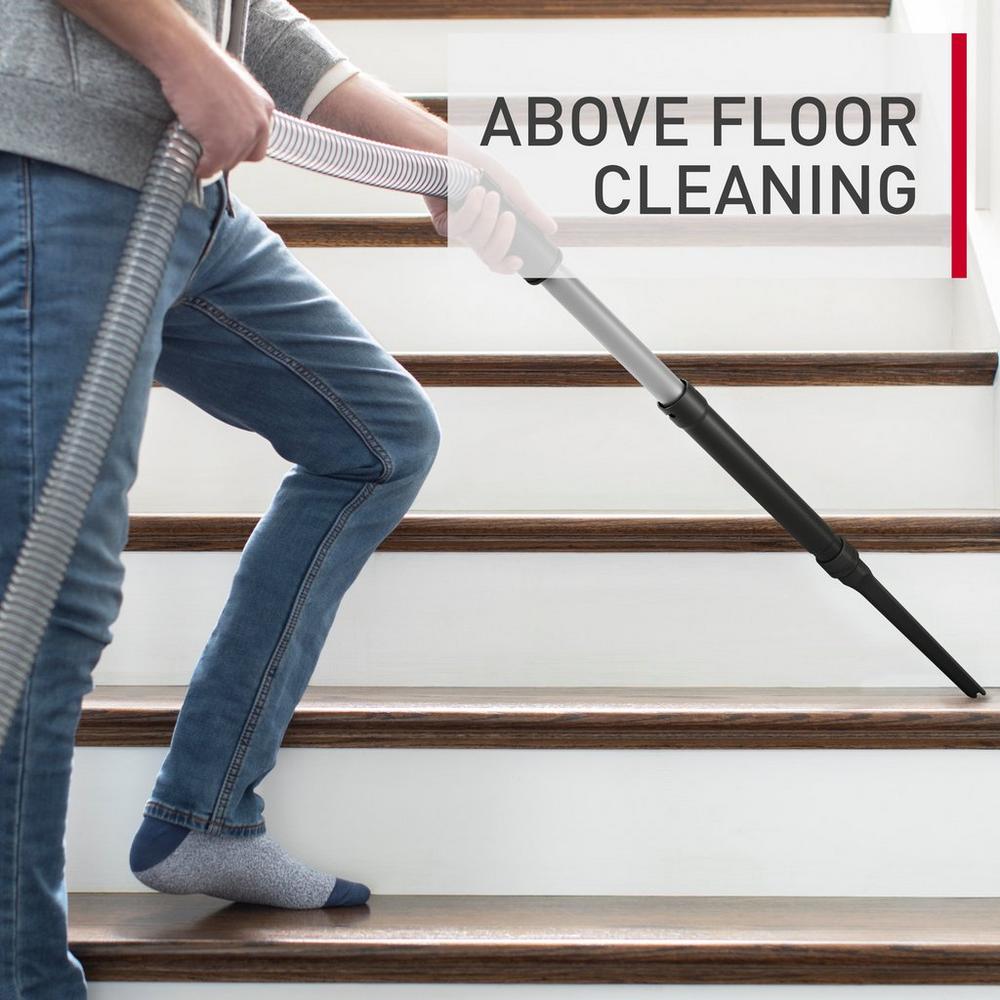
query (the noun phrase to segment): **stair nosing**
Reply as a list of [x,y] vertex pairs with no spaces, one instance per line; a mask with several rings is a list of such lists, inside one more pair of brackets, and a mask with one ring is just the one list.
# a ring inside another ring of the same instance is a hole
[[[948,688],[628,687],[593,687],[313,686],[298,707],[285,736],[284,746],[308,748],[373,748],[748,749],[803,748],[832,749],[966,748],[1000,749],[1000,702],[972,700]],[[85,700],[76,744],[83,747],[168,746],[185,688],[181,686],[99,685]]]
[[368,907],[353,911],[293,911],[231,905],[204,897],[163,896],[150,893],[70,894],[70,945],[92,980],[161,981],[373,982],[754,983],[1000,983],[1000,900],[988,898],[629,897],[373,896]]
[[[837,231],[837,246],[948,246],[950,217],[941,213],[918,216],[763,216],[759,215],[671,216],[668,224],[657,217],[557,217],[561,247],[614,245],[668,247],[715,246],[816,246],[816,227]],[[421,248],[446,247],[449,241],[436,232],[428,216],[420,214],[378,213],[313,214],[261,214],[262,221],[291,248]],[[606,234],[614,236],[614,242],[603,242]]]
[[317,19],[400,19],[563,18],[736,17],[778,18],[783,17],[888,17],[890,0],[530,0],[385,0],[297,0],[297,8],[307,16]]
[[[449,94],[440,90],[407,94],[407,99],[418,103],[437,117],[455,124],[480,126],[484,124],[499,95],[483,93],[467,93]],[[714,120],[714,94],[689,94],[683,108],[683,115],[686,125],[711,124]],[[765,95],[761,120],[765,123],[787,123],[791,108],[801,95],[793,93],[773,93]],[[838,103],[849,96],[859,98],[870,106],[871,121],[881,121],[881,95],[873,93],[865,94],[810,94],[826,107],[828,115],[833,116]],[[527,119],[526,94],[507,93],[503,95],[512,119],[519,124]],[[611,97],[617,96],[621,101],[625,112],[631,115],[636,112],[641,94],[620,94],[616,95],[591,95],[610,104]],[[915,119],[919,119],[922,109],[922,102],[919,93],[894,94],[906,98],[914,103]],[[567,106],[580,98],[580,94],[550,94]],[[596,119],[597,113],[591,107],[583,107],[581,121],[589,121],[588,112]]]
[[[999,366],[997,350],[968,350],[884,351],[763,351],[663,352],[657,356],[682,377],[703,386],[784,387],[855,386],[991,386]],[[638,382],[609,354],[594,352],[424,352],[396,352],[395,359],[426,387],[637,387]]]
[[[407,515],[379,548],[383,551],[405,552],[800,552],[799,546],[771,517],[749,514],[523,514],[487,513],[424,513]],[[830,524],[859,548],[870,551],[901,552],[1000,552],[1000,511],[985,511],[972,513],[835,515],[828,518]],[[132,514],[130,520],[128,551],[241,551],[260,517],[236,514]]]

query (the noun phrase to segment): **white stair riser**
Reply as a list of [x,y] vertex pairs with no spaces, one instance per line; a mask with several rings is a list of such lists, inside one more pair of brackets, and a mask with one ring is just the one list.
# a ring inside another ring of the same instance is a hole
[[[713,462],[659,413],[649,395],[639,388],[506,389],[448,388],[430,390],[444,438],[437,461],[415,504],[415,509],[442,510],[596,509],[611,510],[754,510],[753,501]],[[719,388],[707,393],[721,414],[813,505],[827,510],[915,508],[988,507],[994,504],[993,391],[990,387],[822,388],[789,389]],[[133,512],[262,512],[291,463],[277,455],[264,439],[218,421],[170,391],[154,390],[144,440],[139,479],[130,497]],[[329,407],[331,427],[343,419]]]
[[[948,348],[951,343],[953,290],[949,281],[752,278],[726,277],[726,295],[720,295],[717,277],[671,279],[669,275],[627,277],[587,268],[586,282],[656,351],[713,350],[915,350]],[[491,274],[470,252],[435,249],[325,249],[296,249],[295,254],[347,304],[378,339],[392,351],[597,351],[597,343],[549,294],[516,278]],[[386,295],[387,281],[395,293]]]
[[[513,985],[305,984],[203,984],[94,983],[89,986],[90,1000],[132,1000],[140,995],[145,1000],[467,1000],[632,1000],[940,1000],[942,988],[935,986],[654,986]],[[946,990],[952,1000],[999,1000],[1000,987],[950,987]]]
[[[569,894],[654,895],[664,894],[1000,896],[1000,865],[990,862],[992,845],[1000,835],[1000,802],[993,792],[1000,778],[1000,754],[965,750],[824,751],[820,750],[359,750],[291,749],[282,751],[275,771],[262,787],[270,831],[290,850],[312,863],[370,883],[375,893]],[[68,883],[76,891],[128,891],[138,887],[127,868],[128,846],[164,751],[146,748],[87,749],[77,753],[69,831]]]
[[[948,682],[861,598],[824,574],[806,553],[592,553],[376,553],[347,594],[313,678],[319,684],[477,685],[789,685],[934,685]],[[126,553],[125,604],[96,674],[99,683],[186,684],[225,600],[238,558],[236,553]],[[1000,685],[1000,664],[985,652],[994,646],[996,609],[1000,604],[1000,554],[871,553],[866,559],[883,581],[984,684]]]

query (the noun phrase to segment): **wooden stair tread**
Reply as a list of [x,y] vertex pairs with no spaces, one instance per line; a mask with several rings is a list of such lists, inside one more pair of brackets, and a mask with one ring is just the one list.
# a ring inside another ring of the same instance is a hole
[[[482,127],[493,109],[497,95],[465,93],[451,94],[437,92],[407,94],[408,99],[417,102],[433,114],[454,124]],[[714,120],[714,94],[686,94],[687,101],[683,106],[683,115],[686,125],[712,124]],[[772,94],[767,94],[762,109],[762,120],[780,125],[787,123],[794,103],[800,98],[800,94]],[[840,102],[847,96],[858,97],[869,105],[872,121],[881,121],[881,94],[818,94],[814,93],[809,95],[824,104],[828,116],[832,119]],[[512,118],[518,125],[527,120],[527,95],[504,94]],[[630,115],[634,114],[642,95],[618,94],[624,108]],[[904,95],[914,104],[915,117],[919,119],[922,109],[922,99],[919,93],[911,92]],[[561,101],[564,106],[572,105],[582,94],[546,94]],[[581,120],[588,122],[596,120],[596,112],[585,107],[581,112]],[[610,105],[610,96],[602,98]]]
[[[762,352],[678,352],[658,354],[660,358],[683,378],[707,386],[910,385],[992,385],[997,371],[998,355],[996,351]],[[428,386],[637,386],[636,382],[613,357],[605,353],[403,353],[395,356],[419,381]]]
[[[580,552],[637,551],[760,552],[801,551],[798,545],[774,520],[766,516],[723,514],[544,514],[479,513],[473,514],[408,514],[381,546],[382,551],[411,552],[505,551],[514,552]],[[860,549],[872,551],[941,552],[1000,552],[1000,513],[985,511],[831,516],[828,522]],[[127,548],[132,551],[240,551],[260,518],[253,515],[141,514],[131,516]]]
[[855,16],[884,17],[888,15],[891,0],[529,0],[387,0],[296,0],[296,8],[312,18],[354,19],[481,18],[640,17],[757,17],[806,16],[845,17]]
[[367,907],[351,910],[294,911],[233,905],[203,897],[172,897],[149,893],[87,894],[70,896],[70,945],[92,980],[321,981],[647,983],[1000,983],[1000,898],[937,898],[374,896]]
[[[951,688],[848,688],[396,687],[312,687],[307,691],[286,734],[285,747],[359,747],[676,748],[1000,748],[1000,700],[971,700]],[[76,742],[78,746],[167,746],[185,690],[179,686],[98,686],[86,699]]]
[[[666,222],[659,216],[627,217],[559,217],[559,244],[566,247],[607,245],[650,246],[813,246],[835,233],[837,246],[947,246],[949,235],[949,216],[931,214],[898,216],[794,216],[758,215],[670,216]],[[290,248],[396,248],[447,247],[447,239],[436,232],[426,214],[297,214],[262,216],[264,223],[281,237]]]
[[[684,352],[662,353],[658,356],[680,376],[701,386],[839,386],[992,385],[997,371],[999,354],[995,351],[762,352]],[[634,387],[638,384],[614,358],[604,353],[571,352],[491,353],[396,353],[396,360],[427,387]]]
[[[753,386],[859,385],[992,385],[996,375],[998,356],[996,351],[762,352],[679,352],[658,354],[661,359],[682,377],[700,385]],[[634,386],[638,384],[612,356],[604,353],[398,353],[395,358],[426,386]]]

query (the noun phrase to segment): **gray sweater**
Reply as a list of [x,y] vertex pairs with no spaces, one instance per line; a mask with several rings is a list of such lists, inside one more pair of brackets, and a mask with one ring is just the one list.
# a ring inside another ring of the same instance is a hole
[[[173,117],[156,78],[144,67],[53,0],[0,0],[0,150],[43,159],[137,189],[165,124]],[[319,80],[344,57],[307,19],[284,0],[178,0],[206,29],[245,62],[250,71],[271,94],[279,110],[298,115]],[[228,39],[220,37],[225,28],[231,32]]]

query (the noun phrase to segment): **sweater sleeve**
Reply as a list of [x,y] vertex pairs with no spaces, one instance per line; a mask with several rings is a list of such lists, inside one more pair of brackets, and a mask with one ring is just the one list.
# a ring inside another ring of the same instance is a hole
[[278,110],[298,116],[307,116],[333,88],[357,72],[342,53],[330,42],[310,20],[300,13],[286,0],[250,0],[244,59],[248,69],[270,93]]

